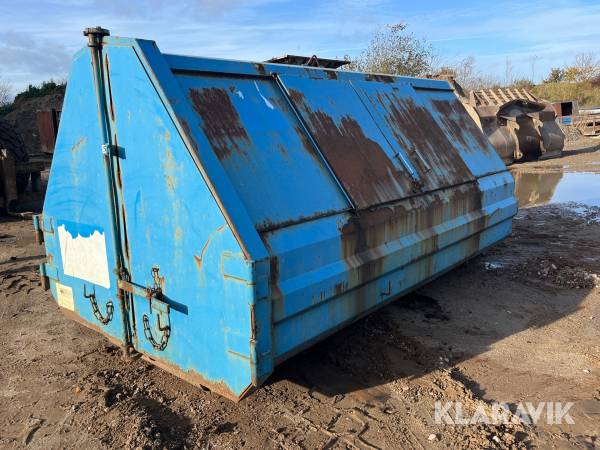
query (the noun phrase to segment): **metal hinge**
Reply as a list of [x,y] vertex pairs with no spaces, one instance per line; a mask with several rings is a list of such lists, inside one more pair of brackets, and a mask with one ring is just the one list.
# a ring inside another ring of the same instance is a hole
[[39,214],[32,217],[35,236],[37,244],[41,244],[45,241],[44,236],[45,233],[50,234],[54,234],[54,230],[50,222],[50,229],[47,229],[44,227],[43,216]]
[[50,290],[50,280],[58,281],[58,271],[57,267],[52,265],[48,263],[43,263],[39,265],[40,272],[41,284],[44,290]]

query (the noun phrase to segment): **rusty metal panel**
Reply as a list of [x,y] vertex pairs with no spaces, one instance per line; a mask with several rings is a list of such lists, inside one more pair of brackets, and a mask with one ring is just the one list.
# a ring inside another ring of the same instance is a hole
[[186,72],[177,75],[177,79],[193,110],[198,124],[196,130],[201,130],[245,205],[255,225],[259,230],[268,229],[300,220],[304,220],[345,210],[350,207],[342,191],[330,174],[318,151],[308,138],[287,102],[272,79],[245,77],[218,77]]
[[485,147],[479,138],[481,133],[474,133],[468,124],[473,123],[460,107],[459,103],[451,92],[443,92],[439,98],[427,101],[427,91],[415,90],[411,85],[397,85],[390,83],[377,83],[364,81],[352,83],[369,106],[380,127],[386,130],[393,147],[408,155],[419,173],[423,186],[422,190],[426,191],[464,183],[476,179],[461,156],[459,145],[468,150],[476,147],[478,152]]
[[58,132],[58,128],[60,117],[60,111],[54,109],[48,110],[37,111],[36,116],[40,143],[42,152],[47,153],[52,153],[54,152],[56,137]]
[[281,79],[292,101],[304,120],[316,142],[338,178],[359,209],[410,196],[418,191],[418,177],[416,169],[406,154],[404,149],[392,144],[381,131],[380,125],[363,103],[351,83],[333,79],[317,80],[306,77],[287,76],[283,75]]

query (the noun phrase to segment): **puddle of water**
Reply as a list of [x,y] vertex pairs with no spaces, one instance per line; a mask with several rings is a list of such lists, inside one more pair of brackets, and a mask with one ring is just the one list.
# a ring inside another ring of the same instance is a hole
[[575,202],[590,206],[600,206],[600,173],[586,172],[571,172],[567,173],[555,172],[540,173],[536,172],[514,172],[515,184],[515,194],[520,208],[554,203]]

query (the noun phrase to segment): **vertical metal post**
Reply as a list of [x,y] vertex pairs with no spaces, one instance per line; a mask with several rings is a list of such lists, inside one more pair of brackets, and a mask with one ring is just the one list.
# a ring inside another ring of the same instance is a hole
[[119,282],[124,277],[125,269],[121,238],[121,231],[120,216],[118,211],[116,185],[114,177],[114,162],[113,141],[106,102],[106,89],[103,70],[102,53],[103,38],[110,35],[109,30],[99,27],[87,28],[82,32],[88,39],[88,44],[90,48],[99,117],[103,142],[102,147],[102,153],[108,190],[109,214],[112,228],[115,259],[115,265],[114,272],[117,278],[117,298],[122,321],[123,333],[123,350],[124,356],[130,356],[132,348],[128,309],[126,303],[126,295]]

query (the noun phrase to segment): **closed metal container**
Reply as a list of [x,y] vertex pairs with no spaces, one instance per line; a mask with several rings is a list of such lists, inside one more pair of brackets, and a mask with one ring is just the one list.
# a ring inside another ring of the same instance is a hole
[[445,81],[365,74],[326,69],[190,57],[162,54],[153,41],[111,37],[102,29],[87,30],[89,46],[75,55],[71,68],[43,213],[34,221],[39,238],[45,242],[47,261],[41,268],[43,280],[66,315],[101,332],[130,352],[134,350],[169,372],[237,400],[265,381],[278,363],[381,306],[427,282],[509,235],[516,208],[511,174]]

